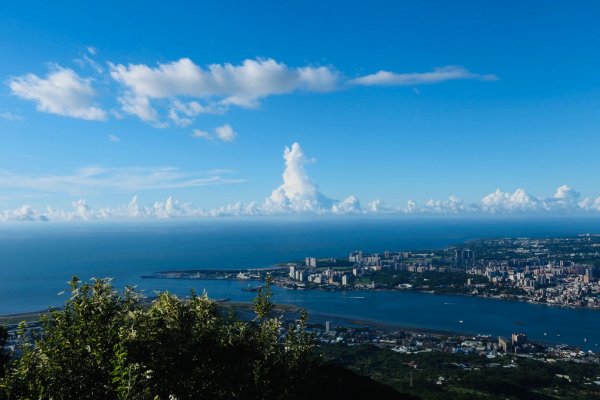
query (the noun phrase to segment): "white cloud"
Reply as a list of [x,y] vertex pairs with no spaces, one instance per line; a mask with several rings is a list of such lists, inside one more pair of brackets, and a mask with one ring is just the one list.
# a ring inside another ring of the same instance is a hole
[[148,98],[146,97],[136,96],[128,93],[119,97],[118,100],[124,112],[134,115],[141,119],[142,121],[152,123],[156,126],[158,123],[158,115],[154,108],[152,107]]
[[[98,74],[103,74],[105,69],[92,58],[87,54],[83,53],[80,57],[75,59],[74,62],[79,66],[83,68],[84,67],[88,67]],[[89,54],[95,55],[95,53],[91,53]]]
[[267,213],[310,212],[322,212],[332,207],[333,201],[322,194],[308,176],[305,170],[305,164],[313,161],[306,157],[298,143],[294,143],[290,148],[286,147],[284,151],[283,157],[285,161],[285,168],[282,176],[283,182],[279,187],[274,190],[271,195],[265,202],[263,207]]
[[[283,154],[284,161],[283,182],[261,203],[252,202],[246,203],[238,202],[209,210],[196,207],[189,203],[182,203],[170,195],[165,201],[158,201],[146,206],[140,205],[138,197],[134,196],[129,203],[115,207],[93,208],[83,199],[73,201],[71,209],[67,210],[48,208],[39,210],[27,205],[10,210],[0,211],[0,221],[32,221],[65,220],[197,218],[207,217],[306,214],[313,215],[332,214],[337,215],[360,214],[446,214],[459,215],[569,213],[600,213],[600,197],[579,199],[582,195],[567,185],[559,186],[553,196],[545,198],[532,195],[520,188],[511,193],[499,189],[483,197],[479,202],[469,203],[456,196],[451,196],[445,200],[430,200],[422,205],[410,200],[404,208],[389,205],[378,199],[370,202],[364,208],[357,197],[351,195],[341,201],[334,200],[324,195],[308,175],[305,166],[315,160],[307,158],[298,142],[290,147],[285,147]],[[60,192],[79,196],[83,192],[114,190],[121,191],[141,191],[153,189],[172,189],[241,182],[222,177],[233,171],[223,170],[208,171],[203,174],[186,174],[175,168],[108,168],[92,166],[78,170],[75,174],[34,177],[0,173],[0,189],[26,189],[52,193]]]
[[224,142],[232,142],[236,139],[237,134],[229,124],[225,124],[214,129],[214,133],[212,133],[198,129],[195,129],[191,135],[191,137],[195,138],[204,139],[210,141],[214,141],[218,140]]
[[[296,68],[271,59],[245,60],[240,65],[224,64],[212,64],[205,68],[200,67],[187,57],[174,62],[162,64],[153,67],[143,64],[110,64],[111,77],[123,86],[125,94],[120,97],[128,100],[122,101],[123,111],[137,116],[145,121],[156,121],[152,112],[140,113],[138,108],[127,107],[128,103],[145,104],[148,112],[151,99],[175,99],[179,97],[202,99],[209,105],[201,105],[197,102],[188,103],[192,108],[187,112],[176,106],[170,108],[168,117],[177,124],[190,125],[189,118],[204,112],[223,112],[225,106],[232,105],[247,107],[255,107],[260,99],[268,96],[303,91],[320,92],[334,90],[339,83],[339,73],[331,68],[327,67],[308,66]],[[178,112],[183,112],[187,117],[181,117]]]
[[211,64],[205,70],[186,57],[179,60],[165,64],[160,64],[154,68],[144,64],[116,65],[111,63],[111,76],[128,90],[139,96],[154,98],[168,98],[182,96],[202,98],[219,97],[232,104],[246,104],[269,95],[289,93],[296,90],[319,91],[333,90],[338,82],[338,73],[327,67],[311,67],[293,68],[272,59],[244,60],[241,65],[223,64]]
[[[158,201],[146,206],[139,205],[138,197],[134,196],[128,204],[115,207],[92,208],[85,199],[73,200],[71,208],[66,210],[49,208],[42,210],[26,205],[10,210],[0,211],[0,221],[50,221],[130,219],[206,218],[211,217],[304,214],[314,215],[333,214],[338,215],[361,214],[416,214],[450,214],[471,215],[558,212],[600,213],[600,198],[587,198],[568,209],[546,205],[552,203],[553,198],[545,200],[523,195],[524,191],[517,191],[511,194],[498,191],[490,194],[500,206],[490,207],[487,201],[469,204],[464,202],[455,196],[451,196],[446,200],[430,200],[421,206],[410,200],[404,209],[388,206],[378,200],[370,202],[366,208],[362,208],[359,201],[355,196],[351,196],[340,202],[332,200],[324,204],[313,198],[302,197],[304,200],[291,200],[286,197],[269,197],[263,204],[239,202],[208,210],[195,207],[189,203],[182,203],[170,196],[163,201]],[[282,194],[277,189],[274,193]],[[546,204],[542,208],[538,204]]]
[[372,214],[387,214],[396,213],[400,212],[398,207],[393,207],[386,203],[380,199],[376,199],[366,204],[368,205],[365,207],[364,212]]
[[120,142],[120,138],[118,136],[111,134],[109,134],[108,137],[109,141],[112,142]]
[[600,197],[596,197],[598,198],[586,198],[581,201],[578,205],[582,210],[591,211],[596,211],[600,212]]
[[[168,118],[177,125],[188,126],[198,114],[224,112],[228,106],[256,107],[263,98],[274,95],[286,94],[298,91],[315,92],[326,92],[338,89],[344,81],[342,75],[332,67],[315,66],[292,67],[272,59],[247,59],[237,66],[229,63],[221,64],[212,64],[203,69],[188,58],[182,58],[176,61],[160,64],[154,67],[144,64],[109,64],[111,77],[123,86],[124,92],[121,96],[122,110],[147,122],[156,122],[157,116],[152,106],[153,102],[160,99],[170,99],[176,102],[168,110]],[[398,73],[383,71],[349,80],[345,82],[352,85],[408,85],[433,84],[451,80],[479,80],[490,81],[498,79],[496,75],[474,73],[463,67],[457,66],[444,66],[425,73]],[[189,104],[195,104],[195,108],[187,110],[181,107],[180,97],[198,99],[206,104],[201,105],[196,101]]]
[[[291,66],[271,58],[245,59],[239,64],[225,63],[200,66],[188,58],[153,65],[145,64],[126,64],[97,61],[99,51],[88,45],[73,62],[80,68],[86,68],[96,79],[81,76],[71,69],[54,65],[52,70],[44,79],[32,73],[10,79],[8,83],[14,95],[35,102],[39,111],[86,120],[106,120],[110,114],[120,120],[124,114],[132,115],[158,128],[163,128],[171,124],[183,127],[191,126],[200,114],[223,114],[232,106],[255,108],[260,105],[261,100],[270,96],[304,92],[320,93],[333,91],[352,86],[433,84],[451,80],[498,80],[497,76],[492,74],[478,74],[459,66],[448,66],[437,68],[430,72],[408,73],[399,73],[384,71],[349,79],[333,67],[313,65]],[[92,84],[100,85],[107,111],[96,104],[97,93]]]
[[140,216],[140,209],[138,203],[138,197],[139,196],[135,195],[127,206],[127,215],[131,218],[136,218]]
[[36,109],[39,111],[86,120],[103,120],[107,119],[107,113],[102,109],[95,106],[94,101],[96,93],[92,86],[91,79],[81,77],[71,69],[56,66],[53,71],[48,74],[46,78],[41,78],[34,74],[30,74],[10,79],[9,84],[12,94],[21,98],[33,101],[37,104]]
[[74,210],[73,216],[80,219],[87,221],[95,218],[94,212],[90,208],[87,203],[87,201],[83,199],[79,199],[79,200],[71,202]]
[[503,192],[499,189],[492,193],[484,197],[481,201],[481,210],[487,212],[493,213],[516,212],[541,211],[548,209],[546,202],[530,195],[523,189],[519,188],[513,194]]
[[195,129],[192,134],[191,136],[194,138],[198,138],[207,140],[212,141],[214,140],[214,138],[212,134],[206,131]]
[[231,127],[228,123],[224,125],[216,128],[215,131],[217,138],[222,141],[230,142],[234,141],[237,134]]
[[[417,208],[413,208],[412,212],[419,211],[417,212],[426,213],[453,214],[464,213],[474,211],[475,208],[473,206],[466,203],[461,199],[456,196],[452,195],[446,200],[435,200],[431,199],[426,202],[425,206],[419,209]],[[413,203],[415,207],[417,205]]]
[[8,111],[1,111],[0,114],[0,119],[2,119],[10,121],[20,121],[24,119],[21,115]]
[[0,189],[18,189],[49,193],[64,193],[74,195],[80,195],[105,191],[109,190],[126,192],[163,189],[173,189],[239,183],[244,180],[227,178],[223,176],[228,171],[209,171],[205,173],[186,173],[174,167],[145,167],[111,168],[93,166],[79,169],[75,173],[67,175],[54,175],[34,176],[14,174],[0,171]]
[[560,201],[569,204],[576,204],[580,197],[580,193],[574,190],[568,185],[563,185],[558,187],[553,197],[558,201]]
[[222,112],[222,109],[210,106],[203,106],[195,101],[184,102],[178,99],[172,99],[168,114],[169,119],[174,123],[179,126],[185,127],[191,125],[193,122],[193,118],[202,113],[211,113],[213,114]]
[[331,212],[334,214],[361,214],[363,211],[360,202],[357,197],[351,195],[344,200],[340,202],[336,203],[331,206]]
[[456,66],[446,66],[437,68],[430,72],[416,73],[396,73],[382,70],[375,73],[350,80],[348,83],[357,85],[372,86],[378,85],[383,86],[396,86],[415,85],[432,84],[455,80],[478,80],[491,81],[498,80],[497,76],[493,74],[483,74],[473,73],[464,67]]

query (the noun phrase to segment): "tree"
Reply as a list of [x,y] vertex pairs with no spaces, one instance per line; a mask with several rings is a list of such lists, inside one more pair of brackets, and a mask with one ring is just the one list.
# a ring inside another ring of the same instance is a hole
[[41,320],[42,333],[34,333],[22,323],[17,330],[18,358],[11,361],[0,384],[0,399],[79,399],[159,400],[164,399],[315,399],[325,394],[330,399],[346,399],[355,394],[374,395],[380,399],[405,398],[392,389],[336,365],[325,364],[315,355],[312,336],[306,332],[307,314],[301,310],[299,320],[283,326],[281,317],[274,316],[270,277],[254,301],[255,319],[249,322],[241,321],[205,295],[199,296],[192,292],[190,298],[182,299],[168,293],[160,293],[151,303],[130,287],[120,293],[115,290],[108,279],[96,279],[89,283],[82,283],[74,276],[70,283],[70,296],[61,310],[55,309]]
[[4,377],[4,372],[6,365],[10,359],[10,355],[6,347],[8,343],[8,330],[5,326],[0,326],[0,378]]
[[165,399],[173,397],[178,399],[293,398],[304,390],[307,372],[316,366],[312,353],[312,340],[305,330],[306,317],[284,329],[280,319],[272,316],[270,280],[256,299],[256,319],[251,322],[243,322],[224,312],[205,295],[182,299],[167,293],[161,294],[146,307],[139,293],[129,287],[120,295],[106,279],[97,279],[90,283],[81,283],[75,276],[70,283],[71,295],[62,310],[53,310],[41,321],[43,334],[35,338],[25,329],[20,333],[21,357],[15,360],[3,381],[6,399],[29,398],[86,399]]

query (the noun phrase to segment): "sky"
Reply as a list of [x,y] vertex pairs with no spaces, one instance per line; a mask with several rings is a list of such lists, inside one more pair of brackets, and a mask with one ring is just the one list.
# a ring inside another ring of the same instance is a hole
[[278,214],[378,213],[599,212],[600,88],[600,3],[593,1],[480,2],[472,1],[267,2],[103,1],[92,6],[76,1],[56,3],[23,0],[0,5],[0,221],[27,220]]

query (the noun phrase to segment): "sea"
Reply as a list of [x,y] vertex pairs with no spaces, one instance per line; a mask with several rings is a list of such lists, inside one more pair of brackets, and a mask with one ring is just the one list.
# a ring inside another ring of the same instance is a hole
[[[255,294],[245,290],[250,283],[241,281],[146,279],[141,276],[168,270],[223,269],[240,270],[269,267],[278,262],[302,260],[306,257],[345,257],[354,249],[369,252],[438,249],[480,238],[569,236],[588,233],[600,234],[600,218],[566,216],[546,217],[488,217],[484,218],[448,217],[324,217],[315,218],[224,218],[189,221],[54,223],[17,223],[0,225],[0,315],[40,311],[64,304],[68,280],[74,275],[83,280],[110,277],[118,288],[133,285],[150,297],[162,290],[185,296],[193,289],[198,293],[207,292],[211,298],[235,301],[250,301]],[[533,340],[575,345],[587,350],[600,351],[600,311],[559,307],[483,298],[389,291],[348,291],[294,290],[275,288],[274,302],[302,306],[315,317],[337,321],[360,321],[394,327],[506,336],[514,332],[524,332]]]

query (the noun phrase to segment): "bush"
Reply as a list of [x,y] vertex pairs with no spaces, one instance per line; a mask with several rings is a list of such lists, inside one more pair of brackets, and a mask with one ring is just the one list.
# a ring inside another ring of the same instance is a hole
[[5,367],[9,360],[10,356],[6,349],[8,338],[8,331],[6,327],[0,325],[0,379],[4,376]]
[[36,336],[22,328],[18,333],[19,352],[21,356],[12,362],[2,382],[1,392],[5,399],[254,399],[302,398],[314,384],[317,361],[313,358],[312,339],[305,331],[306,314],[297,322],[283,329],[281,320],[271,316],[272,306],[269,284],[258,294],[255,303],[256,319],[251,322],[243,322],[222,311],[205,295],[182,299],[164,292],[145,307],[139,293],[129,287],[120,295],[106,279],[98,279],[90,283],[81,283],[76,277],[70,282],[71,294],[62,310],[53,310],[43,318],[41,334]]

